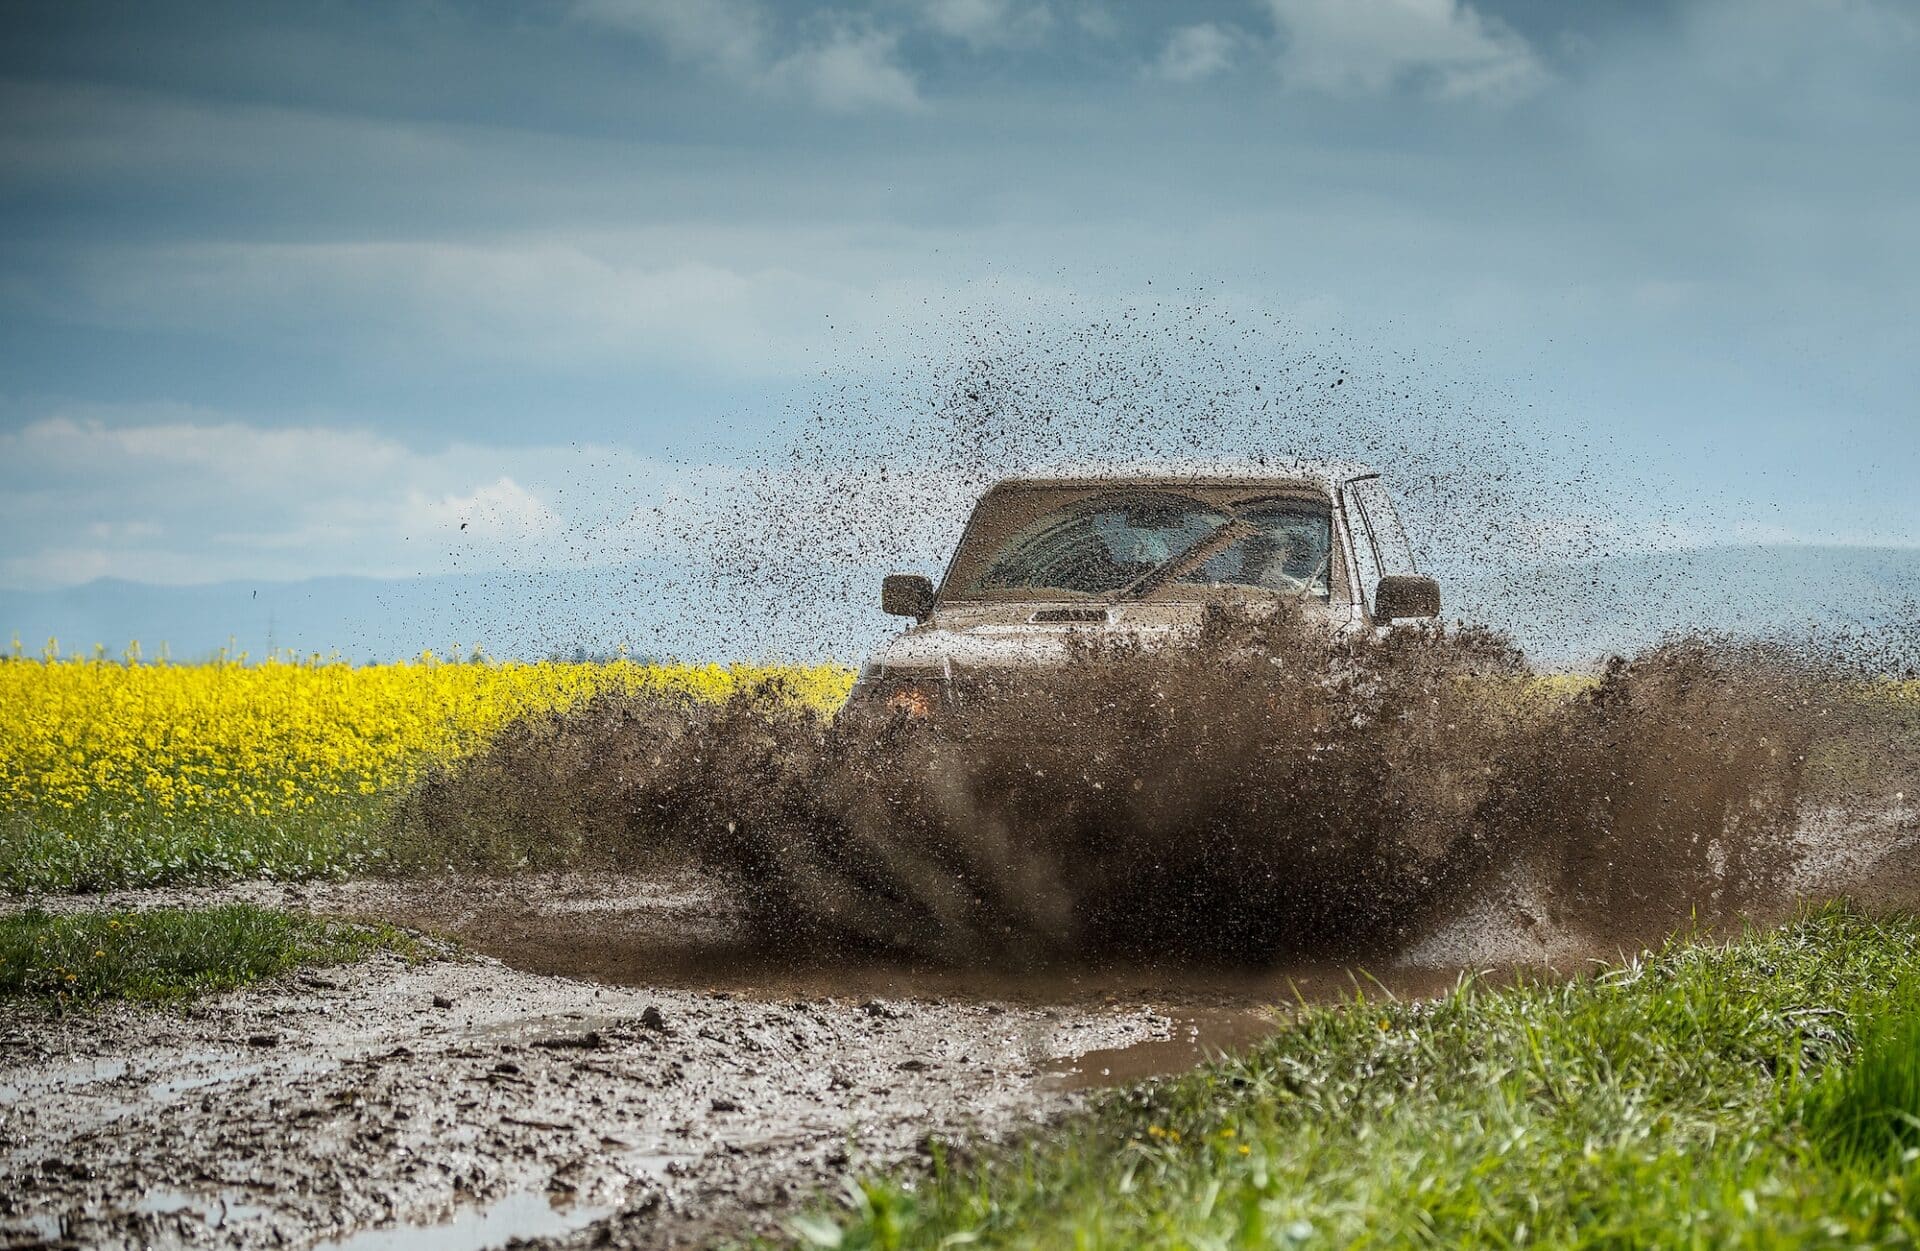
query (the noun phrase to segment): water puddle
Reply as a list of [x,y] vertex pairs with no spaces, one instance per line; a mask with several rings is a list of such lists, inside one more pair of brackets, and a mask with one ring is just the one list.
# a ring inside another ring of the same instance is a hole
[[1139,1080],[1182,1073],[1224,1053],[1248,1048],[1272,1034],[1281,1022],[1274,1009],[1263,1008],[1229,1008],[1176,1015],[1171,1036],[1057,1059],[1043,1066],[1045,1085],[1054,1090],[1078,1090],[1120,1085]]
[[150,1101],[166,1101],[210,1087],[230,1086],[270,1073],[281,1080],[331,1071],[339,1067],[338,1062],[329,1058],[306,1055],[288,1056],[276,1054],[270,1059],[236,1063],[229,1052],[201,1052],[184,1054],[182,1068],[204,1066],[200,1072],[148,1085],[144,1099]]
[[85,1058],[48,1066],[36,1072],[31,1086],[8,1081],[0,1083],[0,1103],[16,1104],[28,1097],[56,1093],[66,1088],[106,1084],[117,1080],[128,1072],[129,1064],[123,1059],[104,1060]]
[[11,1247],[17,1245],[59,1245],[69,1241],[66,1237],[62,1218],[49,1214],[36,1214],[0,1223],[0,1245]]
[[245,1222],[264,1218],[272,1215],[266,1208],[231,1197],[226,1193],[208,1197],[170,1189],[154,1189],[145,1194],[135,1205],[134,1211],[157,1216],[188,1214],[197,1218],[213,1229],[222,1228],[230,1222]]
[[555,1207],[546,1193],[531,1190],[512,1193],[487,1207],[465,1210],[448,1221],[434,1225],[408,1225],[366,1230],[317,1246],[314,1251],[490,1251],[516,1239],[555,1238],[570,1234],[610,1214],[613,1208],[587,1205]]
[[[1450,991],[1468,970],[1450,967],[1399,967],[1386,969],[1378,976],[1360,969],[1327,968],[1278,971],[1236,982],[1222,977],[1211,989],[1211,1002],[1192,988],[1203,983],[1190,977],[1187,996],[1170,1003],[1143,989],[1139,996],[1174,1021],[1170,1036],[1054,1059],[1041,1066],[1045,1086],[1057,1090],[1093,1089],[1182,1073],[1225,1054],[1246,1050],[1275,1033],[1297,1006],[1367,999],[1424,999]],[[1546,968],[1514,967],[1474,971],[1474,975],[1495,986],[1527,973],[1550,973]]]

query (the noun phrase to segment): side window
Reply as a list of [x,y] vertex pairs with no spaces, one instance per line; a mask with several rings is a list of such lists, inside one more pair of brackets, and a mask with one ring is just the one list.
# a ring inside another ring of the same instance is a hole
[[1353,536],[1357,572],[1361,585],[1362,598],[1371,615],[1373,596],[1381,576],[1389,574],[1413,574],[1418,572],[1409,543],[1397,514],[1379,479],[1369,478],[1348,483],[1343,490],[1343,498]]
[[1343,490],[1343,501],[1352,538],[1355,560],[1355,570],[1360,586],[1360,598],[1368,613],[1372,612],[1372,600],[1380,575],[1380,565],[1368,520],[1356,489],[1359,484],[1349,483]]
[[1376,557],[1382,574],[1416,574],[1418,570],[1402,524],[1380,480],[1375,477],[1351,483],[1351,490],[1365,512],[1367,526],[1372,536]]

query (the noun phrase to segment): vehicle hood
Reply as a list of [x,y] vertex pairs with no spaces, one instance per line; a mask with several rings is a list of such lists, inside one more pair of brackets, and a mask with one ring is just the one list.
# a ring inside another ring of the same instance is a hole
[[[871,666],[894,674],[1016,668],[1064,663],[1072,640],[1100,636],[1132,639],[1152,648],[1196,634],[1209,605],[1197,602],[1140,602],[1106,605],[1096,602],[1001,602],[940,607],[930,620],[890,640],[871,656]],[[1322,619],[1333,629],[1335,612],[1316,602],[1305,609],[1312,619]]]

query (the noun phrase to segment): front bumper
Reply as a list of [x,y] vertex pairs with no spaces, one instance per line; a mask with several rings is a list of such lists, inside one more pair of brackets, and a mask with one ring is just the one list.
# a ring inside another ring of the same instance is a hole
[[856,679],[845,707],[846,712],[862,715],[925,717],[952,708],[957,702],[951,675],[947,670],[907,669],[870,663],[863,667]]

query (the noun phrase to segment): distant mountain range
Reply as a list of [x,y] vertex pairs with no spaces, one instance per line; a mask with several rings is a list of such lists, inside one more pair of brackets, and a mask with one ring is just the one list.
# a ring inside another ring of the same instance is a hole
[[[175,660],[202,659],[224,649],[260,656],[271,650],[331,654],[362,662],[413,657],[428,647],[443,655],[479,646],[495,657],[602,654],[624,647],[632,654],[722,658],[758,654],[854,659],[893,624],[863,597],[805,605],[704,585],[680,570],[653,568],[465,574],[390,580],[355,577],[170,586],[107,579],[53,591],[0,591],[0,639],[12,631],[32,655],[52,636],[68,654],[101,644],[115,656],[133,639],[152,657],[164,645]],[[1543,665],[1585,664],[1678,630],[1699,629],[1772,636],[1853,631],[1920,640],[1920,548],[1768,545],[1710,548],[1509,569],[1439,567],[1447,616],[1484,622],[1509,631]],[[877,587],[882,569],[868,576],[834,578],[832,585]]]
[[66,589],[29,592],[0,590],[0,629],[18,637],[27,653],[38,654],[51,637],[68,654],[101,645],[116,656],[134,639],[149,658],[164,648],[176,660],[202,660],[223,651],[260,657],[272,652],[335,654],[357,662],[403,660],[430,648],[441,656],[469,654],[476,645],[495,657],[539,658],[553,654],[608,653],[624,645],[643,654],[669,650],[650,594],[625,594],[637,577],[630,570],[557,573],[483,573],[395,579],[328,577],[289,582],[227,582],[177,587],[106,578]]

